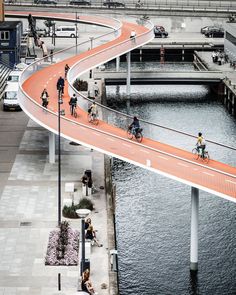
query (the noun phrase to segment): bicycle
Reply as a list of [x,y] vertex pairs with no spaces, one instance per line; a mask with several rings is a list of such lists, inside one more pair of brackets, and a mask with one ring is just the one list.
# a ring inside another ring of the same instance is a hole
[[97,115],[88,113],[87,119],[88,117],[88,122],[92,124],[97,125],[99,124],[99,119],[98,121]]
[[134,128],[130,127],[132,128],[128,127],[127,134],[128,139],[132,140],[135,136],[135,139],[140,143],[141,143],[143,139],[143,135],[142,133],[143,129],[142,128],[138,128],[135,132]]
[[192,152],[194,155],[196,160],[198,160],[200,158],[203,162],[207,164],[209,162],[210,158],[208,151],[204,150],[204,154],[202,156],[202,150],[200,147],[199,149],[195,148],[192,151]]
[[75,118],[77,118],[78,114],[77,115],[76,107],[74,107],[72,116]]

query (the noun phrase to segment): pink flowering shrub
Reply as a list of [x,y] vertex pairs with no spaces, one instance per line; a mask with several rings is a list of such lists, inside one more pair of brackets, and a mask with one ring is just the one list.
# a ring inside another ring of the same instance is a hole
[[79,234],[78,230],[74,230],[70,228],[68,222],[63,222],[60,227],[61,228],[51,231],[49,235],[49,239],[45,261],[45,265],[55,265],[53,266],[64,265],[68,266],[71,265],[78,265],[79,238]]

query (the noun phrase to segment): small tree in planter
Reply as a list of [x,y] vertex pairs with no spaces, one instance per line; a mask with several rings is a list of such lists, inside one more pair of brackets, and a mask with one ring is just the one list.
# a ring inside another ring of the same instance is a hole
[[73,85],[74,86],[76,90],[81,91],[87,91],[88,89],[88,82],[83,80],[77,79],[76,79]]
[[71,206],[67,206],[65,205],[62,212],[64,217],[69,218],[75,219],[79,217],[78,216],[76,212],[77,209],[88,209],[92,211],[94,209],[94,205],[92,201],[90,199],[86,198],[82,198],[79,203],[79,204],[76,205],[72,204]]

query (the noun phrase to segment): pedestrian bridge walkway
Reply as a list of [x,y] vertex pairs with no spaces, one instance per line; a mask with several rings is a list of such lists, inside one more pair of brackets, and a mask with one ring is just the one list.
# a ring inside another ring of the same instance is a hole
[[[45,68],[45,60],[43,59],[34,63],[25,70],[22,76],[20,91],[20,103],[23,110],[35,121],[54,133],[58,133],[58,120],[56,83],[60,75],[64,76],[64,67],[67,62],[70,66],[63,106],[65,110],[65,116],[61,118],[61,136],[110,155],[163,175],[191,186],[211,193],[236,203],[236,168],[220,162],[212,160],[207,164],[197,161],[190,152],[150,138],[145,138],[141,144],[127,139],[126,129],[131,120],[129,116],[102,106],[99,107],[100,119],[99,125],[95,126],[88,123],[87,118],[88,99],[83,93],[78,93],[80,110],[78,118],[74,119],[70,114],[68,101],[70,96],[77,91],[73,88],[73,82],[75,78],[86,73],[93,68],[143,45],[153,39],[153,25],[147,21],[142,26],[103,17],[80,16],[79,22],[103,25],[111,28],[111,32],[105,36],[111,40],[101,45],[99,37],[93,40],[94,44],[93,48],[78,55],[70,47],[71,56],[64,60],[62,58],[62,52],[55,54],[61,61]],[[69,18],[74,18],[74,14],[43,13],[37,12],[37,17],[47,17],[65,20]],[[40,94],[46,86],[50,97],[49,109],[45,110],[41,107]],[[131,30],[135,30],[137,35],[135,41],[129,39]],[[156,125],[146,121],[146,129],[153,129]],[[197,140],[195,138],[191,138],[192,144]],[[18,15],[25,12],[17,12]],[[173,136],[179,136],[178,132]],[[104,36],[100,37],[104,40]]]
[[[220,83],[224,77],[221,71],[191,71],[183,72],[171,71],[173,72],[167,71],[159,71],[155,70],[151,71],[145,71],[131,71],[131,80],[132,84],[203,84]],[[94,78],[101,78],[105,80],[105,85],[119,85],[126,84],[127,73],[119,71],[120,72],[108,71],[104,71],[100,72],[96,72]]]

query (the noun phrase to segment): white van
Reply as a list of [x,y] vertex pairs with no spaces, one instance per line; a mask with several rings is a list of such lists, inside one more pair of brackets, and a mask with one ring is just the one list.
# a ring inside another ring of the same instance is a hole
[[[55,33],[55,37],[76,37],[76,26],[60,26],[56,28]],[[78,28],[77,31],[77,37],[79,37],[78,32]]]
[[21,110],[18,99],[18,92],[19,84],[17,83],[9,83],[11,84],[7,84],[7,85],[4,92],[3,99],[3,109],[4,111],[9,110],[17,110],[17,109]]
[[22,71],[18,70],[14,70],[12,71],[11,71],[9,75],[7,80],[7,84],[16,83],[18,84],[20,77],[22,73]]

